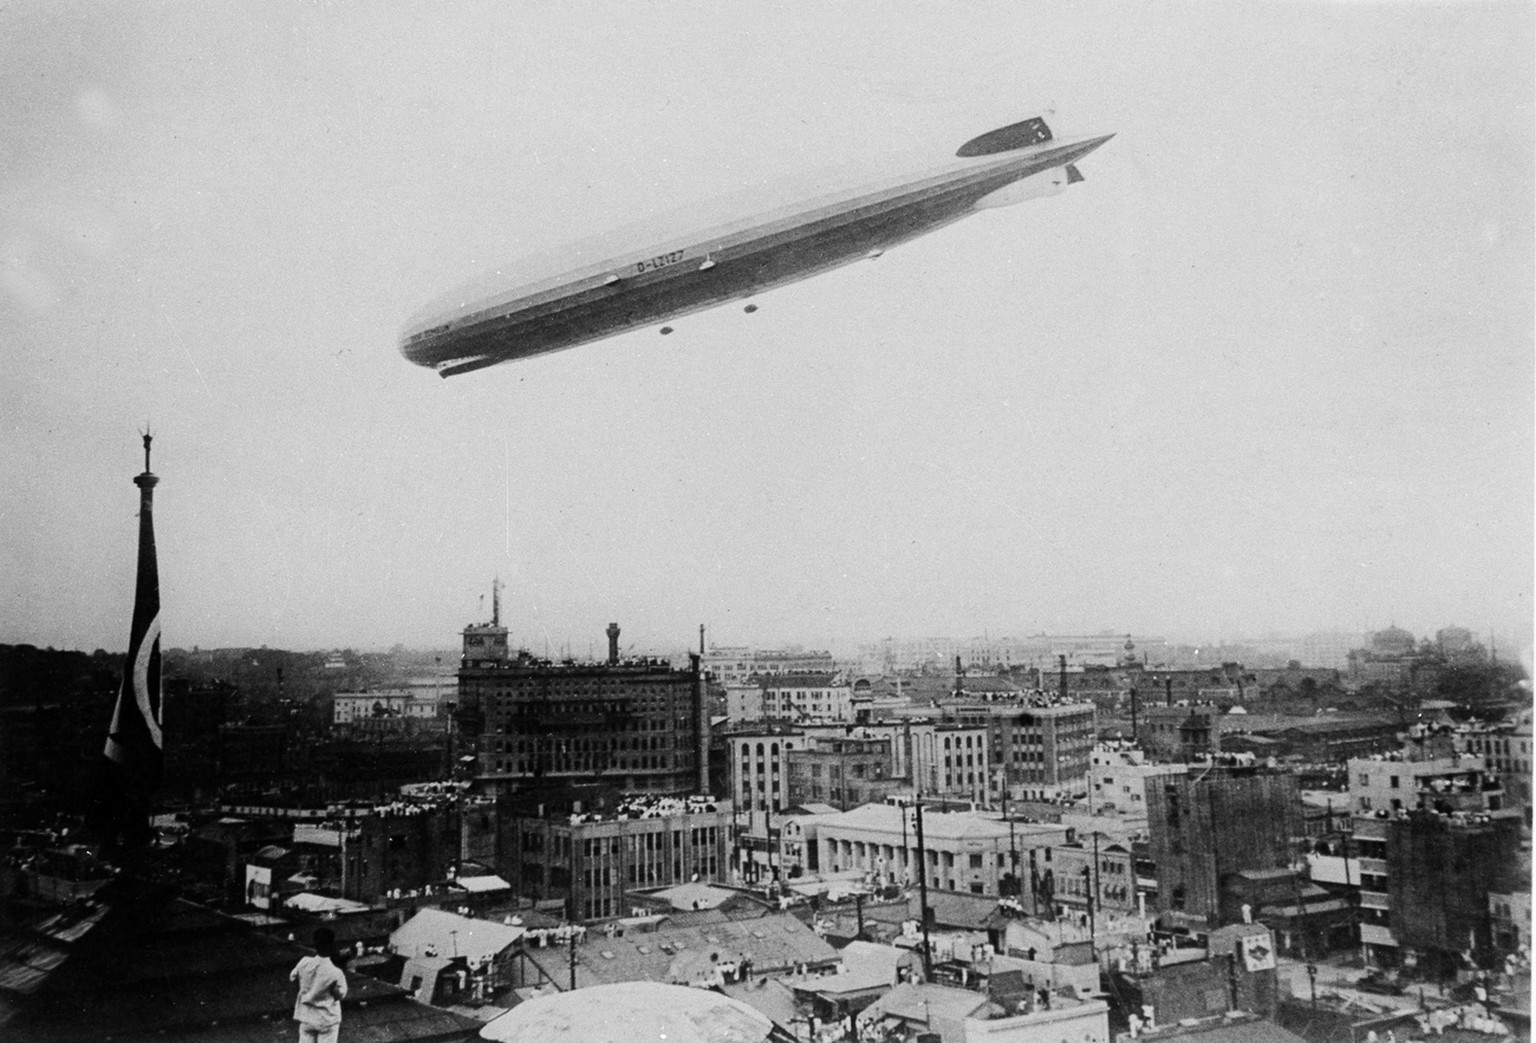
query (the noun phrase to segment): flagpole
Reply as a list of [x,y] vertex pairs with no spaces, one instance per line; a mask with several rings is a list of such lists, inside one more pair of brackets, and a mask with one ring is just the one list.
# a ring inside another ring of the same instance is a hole
[[141,858],[149,841],[152,799],[163,772],[161,656],[161,629],[157,559],[153,527],[153,490],[159,480],[150,469],[151,433],[143,432],[145,470],[132,480],[140,490],[139,535],[136,587],[128,650],[121,684],[103,752],[107,770],[103,777],[103,799],[110,810],[106,837],[109,848],[119,846],[130,866]]

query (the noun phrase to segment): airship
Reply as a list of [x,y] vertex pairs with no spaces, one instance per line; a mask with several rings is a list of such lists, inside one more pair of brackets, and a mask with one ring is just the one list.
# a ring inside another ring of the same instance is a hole
[[965,141],[954,154],[885,161],[879,171],[818,173],[797,187],[765,186],[753,207],[738,194],[571,243],[560,249],[507,264],[423,308],[401,331],[400,349],[405,358],[447,377],[501,363],[570,348],[735,301],[866,258],[983,210],[1053,195],[1084,179],[1075,164],[1114,135],[1055,138],[1044,117],[1034,116]]

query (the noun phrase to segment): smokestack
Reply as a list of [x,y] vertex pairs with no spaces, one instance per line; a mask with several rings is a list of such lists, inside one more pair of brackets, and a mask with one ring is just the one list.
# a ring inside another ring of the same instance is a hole
[[963,697],[965,673],[961,657],[957,654],[954,658],[955,668],[955,693],[956,697]]
[[1059,694],[1064,701],[1068,695],[1067,664],[1065,654],[1058,655],[1059,665]]
[[696,777],[695,794],[704,795],[709,792],[709,763],[710,729],[709,704],[706,695],[703,669],[701,656],[690,654],[690,668],[692,673],[693,705],[696,727]]
[[619,660],[619,644],[620,628],[616,622],[610,622],[606,630],[609,643],[608,662],[611,666],[617,664]]
[[705,624],[699,624],[699,653],[702,658],[705,654]]

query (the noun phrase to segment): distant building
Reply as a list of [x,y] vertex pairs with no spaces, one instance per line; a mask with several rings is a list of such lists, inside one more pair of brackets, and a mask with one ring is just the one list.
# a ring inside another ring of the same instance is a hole
[[764,694],[762,685],[754,682],[740,681],[724,685],[725,699],[725,715],[732,724],[763,721],[764,716]]
[[1101,808],[1111,805],[1122,812],[1145,815],[1147,787],[1163,776],[1180,776],[1187,773],[1188,766],[1182,763],[1147,763],[1144,751],[1138,748],[1116,748],[1107,744],[1100,744],[1093,749],[1090,784],[1093,802]]
[[1184,1038],[1224,1043],[1235,1040],[1261,1040],[1269,1043],[1296,1038],[1261,1019],[1273,1017],[1282,998],[1273,935],[1263,923],[1233,925],[1209,931],[1204,946],[1157,951],[1139,946],[1120,971],[1111,972],[1113,993],[1124,1007],[1136,1035],[1152,1039]]
[[1349,652],[1360,647],[1365,635],[1345,632],[1313,632],[1302,639],[1297,650],[1297,658],[1304,667],[1319,667],[1341,670],[1347,668]]
[[1463,741],[1468,752],[1483,757],[1490,769],[1497,772],[1505,792],[1505,806],[1530,809],[1532,805],[1533,750],[1532,710],[1525,709],[1518,712],[1512,720],[1490,725],[1474,725],[1463,734]]
[[1201,928],[1217,927],[1222,920],[1224,883],[1238,871],[1289,868],[1293,861],[1294,839],[1303,835],[1299,791],[1295,775],[1276,772],[1193,768],[1188,775],[1163,777],[1147,788],[1150,855],[1157,868],[1159,910],[1171,923]]
[[686,795],[707,790],[709,717],[700,672],[675,670],[665,660],[647,659],[584,663],[536,659],[525,652],[507,658],[505,628],[495,622],[464,628],[464,655],[458,675],[457,724],[473,760],[474,783],[482,793],[509,793],[531,783],[600,781],[625,793]]
[[1049,861],[1049,849],[1066,842],[1064,827],[1027,823],[1009,824],[966,813],[924,813],[924,844],[920,853],[914,809],[887,805],[867,805],[837,816],[819,818],[815,837],[820,847],[819,864],[822,872],[860,871],[880,885],[916,880],[919,863],[924,867],[933,889],[998,896],[1000,881],[1009,870],[1016,852],[1020,868],[1036,860],[1042,865]]
[[703,668],[709,677],[723,686],[746,684],[753,677],[770,677],[788,674],[833,674],[837,669],[830,651],[807,651],[795,648],[774,650],[761,650],[745,647],[710,647],[702,658]]
[[1384,811],[1393,814],[1407,810],[1426,809],[1444,812],[1497,810],[1501,806],[1503,793],[1496,778],[1489,775],[1483,758],[1474,754],[1417,760],[1396,756],[1351,759],[1348,763],[1350,806],[1353,813],[1364,816]]
[[1138,739],[1147,752],[1157,758],[1187,762],[1220,753],[1223,730],[1222,711],[1217,705],[1177,704],[1144,706],[1138,729]]
[[1488,952],[1495,943],[1489,900],[1491,894],[1507,893],[1530,879],[1520,866],[1520,818],[1512,812],[1477,815],[1447,815],[1417,810],[1390,820],[1386,843],[1387,883],[1391,930],[1400,948],[1444,971],[1464,965],[1460,953]]
[[914,720],[909,722],[882,726],[897,745],[897,772],[909,778],[914,790],[920,795],[984,804],[990,802],[992,790],[996,788],[988,731],[979,724]]
[[789,804],[827,803],[844,812],[865,803],[882,803],[889,797],[910,788],[906,780],[894,775],[893,739],[888,736],[858,736],[847,735],[815,736],[807,736],[807,747],[785,753]]
[[1504,892],[1491,891],[1488,897],[1491,920],[1492,940],[1495,951],[1504,954],[1529,953],[1532,940],[1532,910],[1530,889],[1526,888]]
[[733,820],[729,804],[710,804],[701,799],[642,798],[629,800],[611,811],[535,816],[487,803],[466,808],[466,854],[491,867],[523,897],[547,902],[560,901],[571,919],[586,920],[628,915],[627,893],[690,882],[722,880],[727,868],[727,848]]
[[802,674],[787,673],[758,678],[762,689],[763,718],[794,723],[824,721],[852,722],[853,718],[852,705],[852,687],[841,675],[828,673]]
[[945,718],[987,732],[991,768],[1008,788],[1010,799],[1050,800],[1083,794],[1087,792],[1092,747],[1096,739],[1096,708],[1090,703],[1041,701],[1038,705],[1024,702],[984,702],[946,701],[942,708]]
[[789,806],[787,775],[787,754],[793,750],[806,748],[807,740],[801,732],[764,730],[731,734],[727,739],[732,797],[738,807],[744,810],[768,809],[779,811]]
[[455,679],[425,678],[410,681],[403,685],[356,692],[342,692],[333,696],[332,724],[348,724],[372,718],[396,718],[437,719],[453,709],[457,686]]

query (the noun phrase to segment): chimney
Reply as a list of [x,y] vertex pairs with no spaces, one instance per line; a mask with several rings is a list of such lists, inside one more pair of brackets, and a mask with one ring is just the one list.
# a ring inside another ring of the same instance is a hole
[[607,637],[609,641],[608,662],[611,666],[617,664],[619,660],[619,644],[620,628],[616,622],[610,622],[606,630]]
[[693,709],[695,716],[696,746],[696,768],[695,793],[702,796],[709,792],[710,715],[701,656],[689,653],[692,681]]
[[1061,699],[1065,700],[1068,696],[1067,659],[1065,654],[1058,655],[1059,663],[1059,687]]

